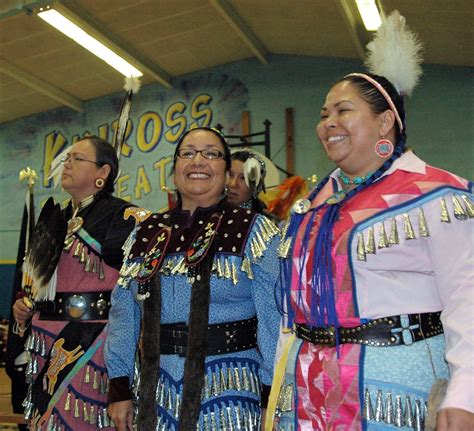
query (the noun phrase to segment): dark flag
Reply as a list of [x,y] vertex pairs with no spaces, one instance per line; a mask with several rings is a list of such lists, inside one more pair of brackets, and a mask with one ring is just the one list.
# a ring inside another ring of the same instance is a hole
[[[24,344],[28,334],[28,330],[22,338],[17,334],[13,332],[14,318],[11,310],[9,322],[6,355],[6,371],[11,380],[11,399],[14,413],[23,413],[22,403],[26,396],[28,386],[25,379],[26,363],[26,355],[23,362],[21,355],[24,355]],[[23,279],[22,267],[23,263],[35,222],[34,209],[34,196],[31,181],[35,181],[29,179],[29,188],[26,199],[23,214],[17,255],[12,293],[11,302],[11,308],[23,289],[22,277]],[[26,427],[20,426],[20,429],[26,429]],[[20,173],[20,180],[22,178]]]

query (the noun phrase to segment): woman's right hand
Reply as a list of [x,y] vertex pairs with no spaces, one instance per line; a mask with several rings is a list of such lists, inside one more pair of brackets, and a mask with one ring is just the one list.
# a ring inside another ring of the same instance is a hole
[[25,327],[28,320],[30,320],[33,315],[33,310],[30,306],[29,308],[21,297],[14,303],[13,308],[13,315],[15,320],[21,327]]
[[133,404],[132,400],[125,400],[112,403],[108,404],[107,410],[108,414],[113,421],[115,425],[117,431],[133,431]]

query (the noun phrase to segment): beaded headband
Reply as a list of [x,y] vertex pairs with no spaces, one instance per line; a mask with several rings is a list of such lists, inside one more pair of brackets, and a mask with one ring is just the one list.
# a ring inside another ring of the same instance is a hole
[[371,77],[365,74],[361,73],[350,73],[343,78],[345,78],[353,76],[362,78],[374,85],[377,89],[383,96],[385,98],[391,109],[394,113],[401,132],[404,129],[403,124],[395,105],[387,91],[383,87],[381,84]]

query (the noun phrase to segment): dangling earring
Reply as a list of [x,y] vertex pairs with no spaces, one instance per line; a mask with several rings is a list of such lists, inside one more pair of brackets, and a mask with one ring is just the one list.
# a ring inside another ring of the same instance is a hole
[[96,188],[100,189],[101,188],[104,186],[105,182],[102,178],[97,178],[94,183]]
[[383,136],[382,137],[375,145],[375,152],[378,156],[382,158],[386,158],[390,157],[393,153],[394,149],[394,147],[391,141]]

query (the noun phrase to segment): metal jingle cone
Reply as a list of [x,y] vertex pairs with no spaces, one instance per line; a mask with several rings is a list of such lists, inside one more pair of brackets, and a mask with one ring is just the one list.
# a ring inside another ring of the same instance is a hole
[[64,407],[64,411],[70,411],[71,409],[71,392],[68,391],[68,393],[65,402]]
[[395,408],[395,417],[394,421],[396,426],[399,427],[403,427],[405,423],[404,418],[402,404],[402,399],[400,395],[396,395]]
[[457,196],[453,195],[452,197],[454,214],[455,218],[463,221],[468,219],[468,215],[461,204]]
[[415,403],[415,420],[414,427],[416,431],[423,431],[424,429],[424,418],[421,406],[421,404],[420,400],[416,400]]
[[219,395],[220,393],[220,389],[218,385],[217,376],[216,372],[211,372],[211,392],[213,397],[215,397]]
[[226,414],[225,410],[222,408],[221,407],[219,414],[219,429],[222,430],[228,430],[228,426]]
[[380,422],[382,422],[384,419],[383,398],[382,390],[378,390],[376,398],[375,418],[375,421]]
[[441,222],[446,223],[451,223],[451,221],[448,210],[446,202],[444,198],[442,198],[440,199],[441,205],[441,214],[440,219],[441,217]]
[[242,390],[241,380],[240,376],[240,372],[238,367],[234,368],[234,373],[235,389],[239,391]]
[[414,419],[413,414],[412,405],[410,396],[406,396],[405,403],[405,410],[404,414],[405,422],[405,426],[409,427],[413,427],[414,423]]
[[373,420],[374,418],[374,412],[372,404],[371,399],[370,393],[368,389],[365,390],[364,403],[364,418],[368,421]]
[[247,369],[247,367],[242,367],[242,378],[243,390],[248,391],[250,391],[251,390],[248,372]]
[[386,408],[384,421],[388,424],[394,424],[394,414],[392,398],[392,393],[387,393],[386,398]]
[[397,222],[395,218],[392,218],[391,224],[391,228],[389,238],[389,245],[399,244],[399,238],[398,231]]
[[472,202],[467,195],[461,195],[461,199],[462,199],[465,205],[466,212],[469,218],[473,218],[474,216],[474,206]]
[[218,428],[215,413],[213,410],[212,412],[210,412],[211,430],[212,431],[218,431]]

